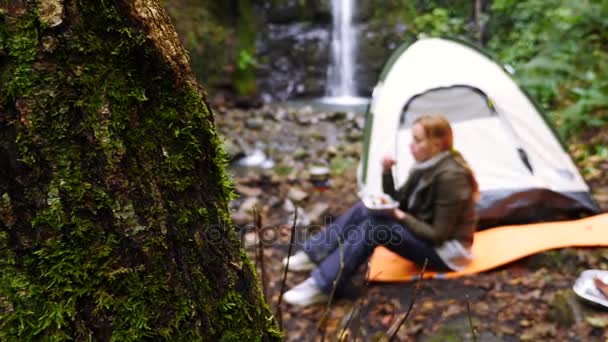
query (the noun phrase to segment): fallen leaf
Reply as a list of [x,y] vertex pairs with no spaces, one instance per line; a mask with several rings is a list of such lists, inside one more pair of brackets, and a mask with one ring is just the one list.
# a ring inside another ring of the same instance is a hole
[[532,325],[533,324],[529,321],[524,319],[519,321],[519,325],[523,327],[528,327]]
[[429,312],[433,310],[435,306],[435,304],[434,302],[429,300],[426,300],[422,303],[420,311],[424,313]]
[[390,326],[391,322],[393,321],[393,317],[395,317],[391,314],[387,315],[384,315],[381,320],[382,325],[386,326]]
[[427,320],[427,319],[426,315],[418,314],[420,315],[415,315],[413,318],[414,322],[423,322]]
[[474,311],[479,315],[486,315],[490,313],[490,307],[487,303],[483,302],[478,302],[473,305],[473,311]]
[[516,298],[520,301],[528,301],[532,299],[539,299],[541,296],[541,291],[540,289],[536,289],[536,290],[531,291],[516,295]]
[[548,323],[540,323],[534,325],[529,329],[522,334],[521,339],[523,341],[534,341],[547,340],[547,338],[555,336],[557,331],[555,325]]
[[423,329],[423,325],[421,324],[414,324],[407,327],[407,331],[409,335],[418,335]]
[[498,329],[501,333],[509,335],[515,335],[516,333],[516,331],[512,328],[508,326],[500,326]]
[[592,327],[597,328],[604,328],[608,327],[608,317],[604,316],[592,316],[590,317],[585,317],[585,319]]
[[463,309],[461,306],[457,305],[451,305],[442,313],[442,317],[444,318],[452,316],[459,313],[463,311]]

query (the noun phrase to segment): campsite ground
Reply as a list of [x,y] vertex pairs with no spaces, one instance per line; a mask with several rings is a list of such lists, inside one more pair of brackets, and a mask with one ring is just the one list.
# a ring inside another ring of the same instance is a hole
[[[578,249],[570,248],[537,254],[489,272],[455,280],[423,280],[417,293],[415,283],[364,284],[364,266],[355,278],[350,297],[337,299],[329,309],[321,305],[303,309],[281,304],[281,317],[287,341],[316,340],[335,340],[345,324],[350,323],[348,340],[377,340],[406,312],[411,301],[415,300],[411,313],[399,330],[396,339],[402,341],[537,341],[541,340],[606,341],[608,337],[608,312],[576,300],[571,287],[581,271],[590,268],[608,269],[608,249]],[[308,108],[296,110],[274,107],[266,107],[253,110],[237,110],[221,100],[215,100],[217,126],[226,142],[226,148],[231,155],[240,156],[257,148],[271,157],[275,164],[272,168],[231,168],[237,193],[241,196],[232,202],[234,223],[241,228],[243,246],[255,263],[269,303],[275,313],[283,282],[283,268],[281,261],[288,251],[294,207],[298,207],[299,219],[295,230],[299,239],[313,227],[322,227],[324,218],[337,216],[356,201],[357,185],[355,173],[363,126],[361,116],[344,113],[321,113]],[[572,144],[571,151],[590,182],[596,199],[604,210],[608,208],[608,160],[585,155],[585,144],[602,142],[608,143],[607,135],[598,131],[583,135],[578,144]],[[307,169],[314,164],[328,164],[332,170],[331,186],[325,191],[315,190],[308,179]],[[262,259],[250,212],[254,206],[260,211],[264,245]],[[289,273],[284,287],[289,288],[306,278],[305,274]],[[348,318],[353,307],[361,307],[361,314]],[[326,324],[320,324],[325,313],[327,317]]]

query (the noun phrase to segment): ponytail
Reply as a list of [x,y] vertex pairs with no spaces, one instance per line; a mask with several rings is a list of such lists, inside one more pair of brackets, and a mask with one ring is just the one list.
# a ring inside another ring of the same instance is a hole
[[470,184],[472,188],[473,197],[476,202],[480,196],[479,186],[474,175],[473,171],[460,152],[454,149],[453,144],[453,134],[451,126],[448,120],[444,116],[438,115],[422,115],[415,120],[413,124],[421,124],[428,138],[437,139],[441,142],[441,150],[445,151],[449,150],[458,164],[466,170]]
[[454,157],[455,161],[462,167],[466,170],[468,177],[470,183],[472,188],[473,197],[476,203],[479,199],[480,195],[479,186],[474,175],[474,173],[467,161],[464,158],[460,152],[453,148],[452,147],[451,153]]

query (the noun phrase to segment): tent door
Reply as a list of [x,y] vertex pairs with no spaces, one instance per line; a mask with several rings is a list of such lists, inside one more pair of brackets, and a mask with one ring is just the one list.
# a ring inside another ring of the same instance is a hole
[[[492,102],[483,91],[477,88],[465,85],[455,85],[448,87],[438,87],[412,97],[404,106],[399,119],[400,129],[409,129],[415,120],[422,115],[429,113],[441,114],[447,117],[455,129],[462,124],[478,120],[499,121],[502,128],[500,133],[508,136],[508,142],[504,142],[500,145],[511,145],[497,147],[497,153],[502,148],[510,148],[521,164],[529,174],[533,174],[533,166],[520,142],[519,138],[510,123],[496,112]],[[395,145],[396,149],[403,148],[403,142],[396,141]],[[459,145],[458,137],[455,137],[455,145]],[[395,151],[395,155],[399,156],[399,152]],[[476,143],[483,144],[483,140]]]

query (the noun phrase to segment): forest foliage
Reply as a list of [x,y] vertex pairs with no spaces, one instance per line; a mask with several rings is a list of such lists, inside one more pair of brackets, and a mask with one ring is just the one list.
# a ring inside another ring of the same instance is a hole
[[377,9],[375,16],[388,18],[387,22],[404,22],[408,28],[403,40],[411,41],[421,36],[448,36],[460,38],[476,43],[513,73],[515,79],[541,107],[558,127],[562,137],[567,139],[579,134],[585,129],[602,127],[608,123],[608,56],[608,2],[589,0],[483,0],[480,13],[475,13],[475,1],[462,1],[420,0],[416,1],[388,0],[386,7]]
[[[474,22],[474,1],[466,2],[418,1],[419,5],[414,12],[408,12],[404,18],[414,23],[408,34],[449,35],[480,42],[484,50],[509,69],[518,83],[544,111],[557,128],[559,133],[584,169],[585,173],[596,173],[592,167],[587,170],[587,158],[592,157],[608,160],[608,151],[602,139],[592,139],[585,145],[580,144],[581,139],[593,135],[608,124],[608,36],[608,1],[584,0],[488,0],[480,16],[478,24]],[[438,6],[428,6],[435,2]]]

